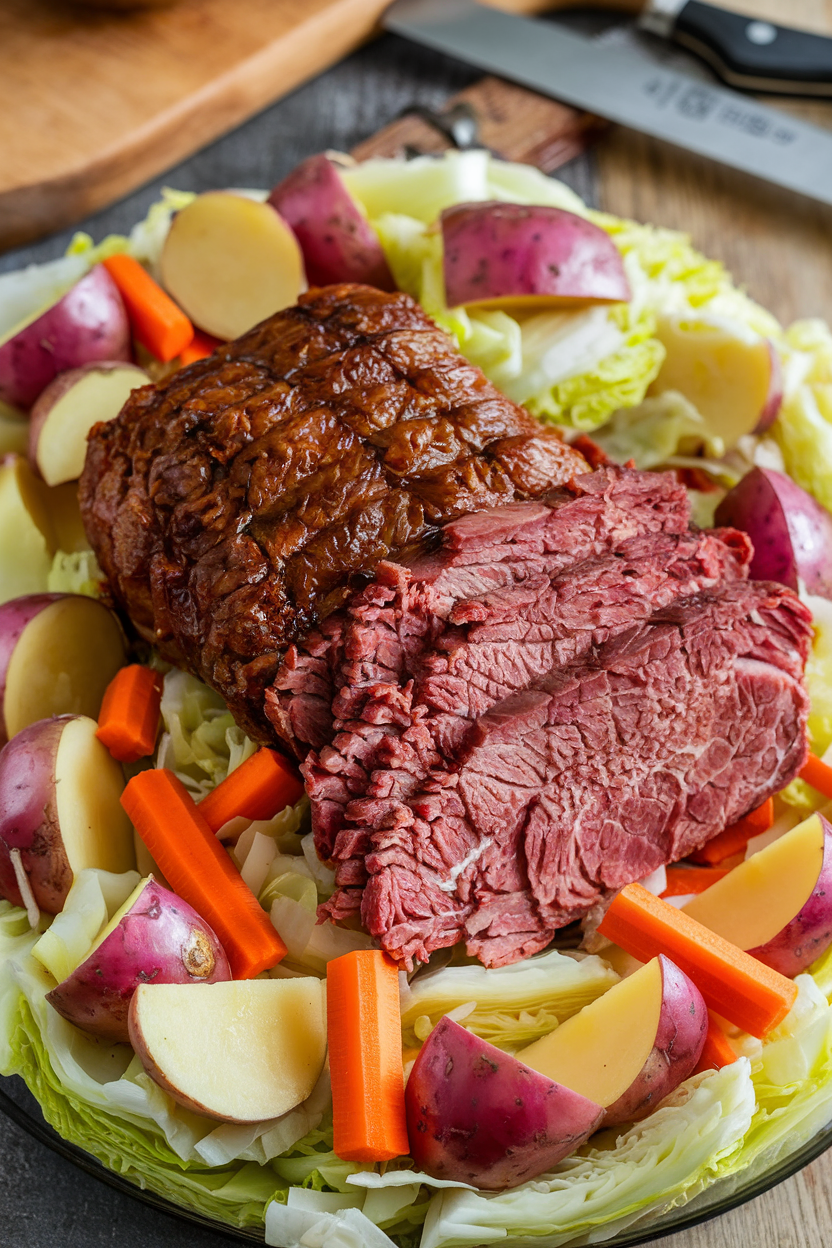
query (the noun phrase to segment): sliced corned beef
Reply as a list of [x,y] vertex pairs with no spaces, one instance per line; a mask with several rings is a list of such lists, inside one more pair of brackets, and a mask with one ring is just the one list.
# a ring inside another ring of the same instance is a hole
[[[298,748],[314,745],[304,764],[319,854],[335,863],[338,890],[325,909],[334,919],[357,915],[391,953],[408,964],[460,939],[488,965],[512,961],[546,945],[557,928],[583,913],[612,889],[703,843],[787,780],[799,764],[806,704],[800,679],[808,635],[804,609],[783,590],[772,608],[770,588],[743,584],[751,554],[747,539],[734,531],[691,531],[686,494],[672,477],[605,467],[554,492],[545,501],[474,514],[446,526],[442,548],[409,567],[383,563],[372,582],[290,654],[270,695],[269,715]],[[672,675],[694,665],[687,637],[713,650],[713,670],[696,683],[688,672],[686,722],[667,690],[673,723],[667,732],[660,693]],[[704,763],[692,770],[673,754],[677,728],[698,756],[732,747],[722,793]],[[778,762],[741,744],[759,721],[757,706],[773,708],[765,730],[780,732]],[[595,734],[604,783],[580,785],[581,749]],[[621,708],[636,716],[640,730],[625,748],[607,688],[618,679]],[[559,766],[550,776],[534,766],[533,741],[557,742],[564,731]],[[767,637],[772,656],[742,655],[753,667],[744,685],[732,667],[752,625],[757,651]],[[627,646],[635,686],[625,689],[606,661],[621,663]],[[742,774],[732,760],[747,753],[755,758]],[[572,715],[556,729],[548,714]],[[742,685],[746,706],[733,696]]]
[[807,701],[801,678],[810,636],[810,614],[793,594],[779,586],[738,582],[678,602],[541,682],[500,702],[479,718],[464,756],[444,772],[432,771],[429,788],[404,798],[359,799],[346,808],[347,819],[359,823],[368,841],[361,912],[364,925],[396,959],[408,964],[460,939],[488,966],[511,962],[546,947],[556,929],[585,913],[600,897],[693,850],[789,780],[804,761]]

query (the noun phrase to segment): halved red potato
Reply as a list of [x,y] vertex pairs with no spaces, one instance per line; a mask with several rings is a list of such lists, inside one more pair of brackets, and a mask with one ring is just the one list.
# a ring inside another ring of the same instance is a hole
[[55,532],[46,502],[44,485],[34,477],[25,459],[16,455],[6,458],[0,465],[0,603],[45,589],[55,547]]
[[335,162],[322,153],[303,160],[271,193],[268,201],[292,229],[301,248],[308,282],[312,285],[324,285],[341,282],[363,283],[388,291],[395,290],[395,284],[378,237],[344,184]]
[[306,286],[301,252],[293,232],[271,205],[227,191],[203,193],[176,214],[163,247],[159,266],[164,286],[197,327],[222,340],[233,340],[279,310],[294,304]]
[[131,356],[130,327],[122,298],[112,279],[101,264],[95,266],[60,299],[37,317],[15,328],[0,344],[0,399],[15,407],[28,410],[44,389],[59,373],[95,360],[129,360]]
[[707,1008],[697,987],[670,959],[660,955],[620,982],[553,1031],[519,1052],[519,1059],[537,1071],[605,1107],[603,1127],[639,1120],[654,1110],[658,1103],[695,1070],[708,1028]]
[[455,205],[442,211],[441,221],[444,249],[444,274],[447,306],[466,304],[564,304],[627,301],[632,297],[621,256],[610,236],[604,230],[576,214],[550,206],[534,206],[490,201]]
[[51,488],[34,474],[25,459],[18,455],[9,455],[0,464],[0,602],[45,590],[55,550],[70,552],[90,549],[80,515],[76,486],[73,482]]
[[307,1099],[322,1071],[326,1054],[326,1033],[323,982],[313,977],[235,981],[207,984],[140,984],[132,997],[128,1018],[130,1040],[147,1073],[180,1104],[194,1111],[232,1122],[255,1122],[280,1116]]
[[665,359],[649,390],[650,394],[678,391],[695,406],[704,420],[711,435],[722,439],[728,450],[745,434],[764,432],[775,420],[782,401],[782,371],[777,351],[769,340],[742,325],[688,314],[684,316],[660,316],[655,334],[665,347]]
[[436,1178],[456,1180],[490,1190],[513,1187],[545,1171],[579,1147],[601,1123],[603,1107],[544,1076],[445,1017],[439,1021],[417,1056],[404,1092],[411,1154],[417,1167]]
[[0,604],[0,744],[13,737],[28,725],[53,715],[72,713],[97,718],[104,690],[126,659],[123,634],[114,614],[102,602],[78,595],[46,593],[25,596]]
[[118,413],[132,390],[149,382],[148,374],[134,365],[119,361],[103,361],[90,363],[59,374],[39,396],[31,411],[28,450],[28,458],[32,467],[48,485],[54,486],[80,478],[86,453],[87,434],[94,423],[113,419]]
[[125,784],[122,770],[96,738],[96,721],[84,716],[72,715],[40,720],[19,732],[0,752],[0,892],[15,905],[25,904],[14,867],[15,856],[26,877],[34,900],[40,909],[50,914],[60,913],[76,873],[89,866],[120,874],[134,867],[132,827],[119,802]]
[[801,579],[810,593],[832,599],[832,515],[809,494],[787,476],[777,471],[755,467],[721,500],[715,514],[716,524],[735,527],[749,533],[754,547],[754,557],[748,572],[754,579],[779,581],[797,592]]
[[832,941],[832,826],[821,814],[815,814],[733,869],[728,875],[685,904],[683,910],[699,922],[784,975],[794,976],[805,970]]
[[140,882],[93,944],[88,956],[68,977],[47,995],[47,999],[64,1018],[85,1030],[113,1042],[129,1042],[128,1011],[133,994],[140,983],[213,983],[232,979],[226,954],[212,929],[191,906],[151,877]]

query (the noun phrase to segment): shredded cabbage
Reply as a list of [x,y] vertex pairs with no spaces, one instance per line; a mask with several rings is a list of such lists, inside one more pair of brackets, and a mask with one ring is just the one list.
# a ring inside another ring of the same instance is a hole
[[165,674],[161,710],[164,731],[157,751],[156,766],[170,768],[198,800],[255,752],[257,747],[236,724],[220,696],[194,677],[178,669],[172,669]]
[[104,575],[93,552],[88,550],[70,553],[58,550],[55,555],[47,579],[47,591],[79,594],[95,598],[100,598]]

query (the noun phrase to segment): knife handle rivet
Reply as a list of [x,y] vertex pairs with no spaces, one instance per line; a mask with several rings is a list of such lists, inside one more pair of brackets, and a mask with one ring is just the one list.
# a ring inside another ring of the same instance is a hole
[[776,28],[770,23],[763,21],[756,20],[750,22],[745,29],[746,38],[752,43],[759,46],[763,46],[768,45],[775,41],[778,33]]

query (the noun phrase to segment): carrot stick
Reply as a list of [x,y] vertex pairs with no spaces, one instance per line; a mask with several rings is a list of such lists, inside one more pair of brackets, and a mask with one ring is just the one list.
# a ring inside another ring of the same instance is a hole
[[678,896],[701,893],[729,873],[729,869],[720,867],[690,867],[673,865],[666,868],[667,885],[661,897]]
[[178,356],[193,339],[194,330],[190,320],[135,259],[125,254],[117,254],[102,261],[122,295],[136,339],[160,361],[168,362]]
[[333,1111],[334,1151],[341,1159],[362,1162],[385,1161],[408,1153],[409,1147],[405,1116],[398,972],[394,963],[379,950],[358,950],[329,961],[327,969],[327,1023]]
[[780,1023],[792,1007],[798,990],[793,982],[703,926],[688,915],[636,884],[627,886],[615,897],[598,929],[603,935],[640,960],[645,962],[662,952],[675,962],[697,985],[708,1006],[753,1035],[763,1037]]
[[96,736],[107,748],[113,757],[122,762],[133,762],[152,754],[157,738],[163,681],[161,674],[149,668],[134,664],[119,670],[105,691],[101,706]]
[[692,862],[709,865],[715,865],[745,850],[750,839],[768,830],[772,825],[774,818],[773,800],[769,798],[761,806],[750,812],[736,823],[727,827],[698,850],[689,856]]
[[274,751],[262,747],[199,802],[199,813],[215,834],[231,819],[241,816],[250,820],[268,820],[285,807],[298,801],[303,794],[303,782],[287,761]]
[[191,342],[179,353],[180,363],[183,367],[189,364],[210,356],[218,346],[222,345],[220,340],[209,335],[205,335],[199,331],[195,331]]
[[703,1048],[694,1073],[700,1073],[706,1070],[714,1069],[719,1070],[725,1066],[733,1064],[737,1059],[736,1053],[718,1022],[710,1014],[708,1028]]
[[142,771],[128,783],[121,797],[122,804],[140,836],[175,892],[191,905],[214,930],[225,950],[235,979],[251,978],[277,964],[286,955],[286,948],[267,915],[241,877],[229,856],[199,812],[190,795],[175,775],[165,768]]
[[815,755],[809,752],[807,761],[799,773],[800,778],[826,797],[832,800],[832,768]]

